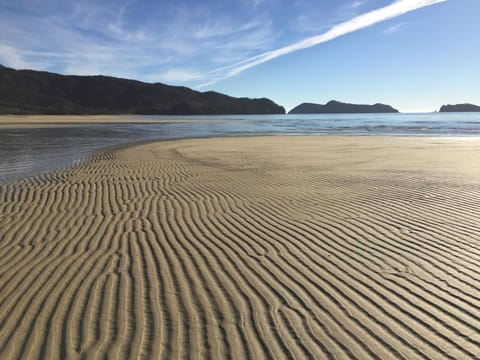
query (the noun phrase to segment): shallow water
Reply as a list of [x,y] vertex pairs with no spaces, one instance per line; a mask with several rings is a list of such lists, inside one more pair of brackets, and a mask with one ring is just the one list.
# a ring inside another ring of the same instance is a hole
[[[154,123],[66,124],[49,128],[18,128],[0,129],[0,183],[4,183],[17,179],[74,165],[87,156],[104,149],[125,144],[154,140],[218,136],[269,135],[323,135],[327,134],[346,135],[403,135],[426,136],[480,136],[480,113],[433,113],[431,114],[374,114],[298,115],[236,116],[202,116],[184,117],[166,116],[146,117],[165,120],[192,119],[192,123]],[[193,120],[228,120],[223,122],[197,122]]]

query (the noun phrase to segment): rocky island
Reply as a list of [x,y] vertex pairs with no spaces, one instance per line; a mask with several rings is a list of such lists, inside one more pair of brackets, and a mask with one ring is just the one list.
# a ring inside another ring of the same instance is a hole
[[289,114],[317,114],[342,113],[398,113],[398,111],[391,106],[377,103],[373,105],[364,105],[345,103],[340,102],[333,100],[324,105],[312,103],[303,103],[299,105],[290,111]]
[[15,70],[0,65],[0,114],[19,114],[23,115],[34,114],[61,115],[71,114],[79,115],[116,114],[162,115],[213,115],[236,114],[284,114],[286,109],[265,98],[254,99],[246,98],[236,98],[212,91],[200,92],[185,87],[171,86],[160,83],[149,83],[105,76],[67,76],[53,73],[29,70]]
[[440,108],[440,112],[480,112],[480,106],[475,105],[467,103],[463,104],[449,105],[444,105]]

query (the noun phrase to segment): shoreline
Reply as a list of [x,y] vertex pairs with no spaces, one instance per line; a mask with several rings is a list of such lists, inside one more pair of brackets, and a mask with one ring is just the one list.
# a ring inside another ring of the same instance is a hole
[[349,136],[452,137],[475,137],[480,136],[480,117],[476,114],[469,114],[463,115],[458,114],[453,118],[448,114],[437,119],[430,114],[395,114],[399,117],[387,116],[393,114],[342,114],[298,115],[266,116],[262,115],[168,116],[115,115],[77,116],[0,116],[0,131],[17,131],[41,130],[76,129],[89,131],[95,128],[101,129],[106,132],[127,131],[139,134],[148,131],[159,134],[166,130],[175,132],[177,128],[185,134],[210,134],[216,136],[222,136],[232,133],[236,136],[255,134],[268,135],[320,135]]
[[[463,140],[468,141],[480,140],[480,135],[465,136],[463,135],[448,135],[444,136],[432,135],[407,135],[395,134],[389,135],[367,134],[360,135],[356,134],[344,134],[340,135],[334,134],[313,134],[309,135],[301,134],[279,134],[263,135],[247,134],[240,136],[237,134],[228,135],[214,135],[196,136],[180,138],[150,139],[140,140],[122,144],[112,145],[93,151],[89,154],[81,158],[73,159],[71,164],[62,165],[57,168],[52,169],[40,170],[25,176],[11,179],[4,182],[0,181],[0,187],[17,182],[27,181],[38,176],[47,176],[70,170],[80,166],[98,156],[105,155],[107,156],[112,153],[117,151],[126,150],[144,145],[166,143],[170,142],[196,140],[209,139],[229,139],[283,137],[288,138],[307,137],[305,138],[315,137],[336,139],[349,138],[355,139],[370,138],[381,140],[392,138],[405,139],[442,140],[450,139],[453,141]],[[34,127],[42,124],[33,124]],[[0,123],[0,130],[2,129]]]
[[148,124],[181,123],[189,123],[193,122],[204,123],[214,123],[235,122],[240,121],[247,122],[252,120],[242,120],[238,119],[234,120],[214,119],[182,119],[181,117],[173,119],[161,119],[149,118],[149,116],[133,115],[81,115],[77,116],[71,115],[57,115],[53,116],[49,115],[0,115],[0,129],[29,128],[46,128],[70,126],[72,127],[84,125],[107,124],[115,125],[124,124]]
[[170,140],[130,146],[98,154],[77,167],[0,187],[0,333],[2,358],[31,358],[41,350],[49,358],[111,357],[121,359],[140,357],[179,358],[189,354],[194,358],[286,358],[290,357],[341,358],[473,358],[480,350],[476,328],[480,327],[478,273],[480,269],[480,211],[476,205],[480,199],[480,139],[316,136],[259,136]]

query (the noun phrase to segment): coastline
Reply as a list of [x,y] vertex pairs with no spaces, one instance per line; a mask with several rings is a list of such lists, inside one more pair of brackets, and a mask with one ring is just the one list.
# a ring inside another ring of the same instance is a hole
[[[0,186],[5,185],[11,182],[16,182],[29,179],[38,176],[47,176],[74,168],[98,156],[124,149],[132,148],[141,145],[174,141],[225,138],[223,139],[240,138],[287,137],[315,137],[335,139],[350,138],[354,139],[361,138],[371,138],[383,141],[390,138],[409,139],[418,139],[421,141],[443,141],[449,139],[454,142],[459,141],[475,142],[475,139],[480,139],[480,136],[474,135],[465,136],[463,135],[444,135],[446,136],[433,135],[381,134],[343,134],[339,135],[327,133],[323,134],[313,134],[309,135],[303,134],[271,134],[267,135],[259,134],[231,134],[225,133],[221,135],[208,135],[181,137],[168,137],[161,139],[138,139],[116,144],[110,144],[90,150],[78,157],[73,157],[66,162],[63,162],[56,166],[40,167],[27,172],[21,172],[5,178],[0,178]],[[61,127],[64,125],[53,122],[48,124],[39,123],[23,124],[26,128],[37,129],[43,129],[44,125],[49,128]],[[17,123],[14,128],[22,129]],[[3,125],[0,122],[0,131]],[[7,126],[2,129],[9,129]],[[190,122],[186,120],[181,122]],[[77,124],[71,124],[72,127]],[[95,123],[86,123],[89,124],[97,124]]]
[[314,356],[318,358],[363,358],[472,357],[480,351],[478,333],[480,299],[475,295],[480,289],[476,275],[480,270],[479,210],[476,205],[480,199],[480,138],[438,137],[340,136],[307,136],[231,137],[171,140],[121,147],[95,155],[74,168],[0,186],[0,358],[36,357],[41,348],[43,356],[76,358],[108,355],[114,358],[150,357],[177,358],[189,354],[195,357],[280,358]]
[[228,120],[222,119],[219,115],[219,119],[188,119],[188,117],[177,116],[166,119],[159,119],[158,116],[138,115],[0,115],[0,129],[23,128],[39,128],[60,127],[69,125],[73,126],[93,124],[152,124],[175,123],[189,123],[193,122],[204,123],[219,123],[239,121],[251,121],[249,120]]

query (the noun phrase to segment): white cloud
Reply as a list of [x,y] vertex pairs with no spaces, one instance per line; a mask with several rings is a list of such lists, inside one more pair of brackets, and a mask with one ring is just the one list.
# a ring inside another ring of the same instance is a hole
[[360,7],[363,6],[364,2],[365,1],[358,0],[354,0],[352,4],[350,6],[355,9]]
[[268,0],[240,0],[240,3],[242,3],[247,6],[251,6],[254,10],[255,9],[263,3],[267,1]]
[[206,70],[237,61],[272,48],[278,33],[266,9],[258,11],[268,0],[239,0],[234,12],[224,11],[223,6],[213,3],[190,3],[170,0],[151,7],[148,12],[138,6],[138,0],[84,0],[80,1],[51,0],[42,5],[42,0],[17,0],[13,2],[0,0],[0,55],[0,63],[16,68],[31,68],[69,74],[101,74],[135,78],[146,81],[165,81],[182,82],[199,81],[201,73],[208,74]]
[[[41,6],[42,0],[19,0],[12,3],[0,0],[0,4],[8,4],[10,10],[0,13],[0,33],[2,37],[0,48],[0,63],[16,68],[31,68],[73,74],[102,74],[146,80],[178,83],[205,82],[204,87],[233,76],[252,67],[293,52],[320,44],[410,11],[447,0],[396,0],[390,5],[363,15],[355,16],[367,0],[349,0],[325,17],[339,24],[331,27],[318,19],[317,13],[307,6],[300,8],[302,15],[312,12],[311,21],[304,20],[309,34],[320,34],[275,50],[282,39],[292,39],[288,23],[279,23],[274,15],[275,9],[270,0],[237,0],[237,12],[224,12],[222,6],[217,7],[200,2],[188,4],[169,1],[159,7],[152,7],[151,11],[145,12],[135,5],[135,0],[92,0],[74,1],[52,0]],[[289,21],[295,21],[298,8],[294,6]],[[38,4],[27,11],[32,3]],[[296,31],[294,39],[299,39]],[[393,32],[399,29],[386,30]]]
[[0,64],[17,69],[29,69],[33,67],[29,63],[25,61],[22,55],[18,50],[13,47],[5,45],[0,45]]
[[200,73],[189,69],[175,68],[159,74],[153,74],[149,76],[150,80],[154,82],[162,81],[163,82],[172,83],[185,82],[189,81],[198,80],[203,77]]
[[[329,30],[319,35],[308,38],[284,47],[269,51],[234,64],[229,67],[223,67],[212,72],[217,74],[213,79],[199,86],[201,88],[209,86],[220,81],[234,76],[248,69],[288,54],[333,40],[339,37],[365,28],[373,25],[399,16],[418,9],[428,6],[447,1],[448,0],[398,0],[389,5],[355,17],[352,19],[339,24],[333,27]],[[226,74],[222,72],[230,67]]]
[[296,6],[299,10],[299,12],[296,16],[296,21],[291,25],[294,30],[301,33],[309,34],[313,34],[325,31],[335,25],[357,16],[366,2],[362,0],[351,0],[348,2],[342,3],[330,11],[325,11],[324,7],[312,6],[312,1],[300,1],[296,0]]
[[399,31],[401,28],[410,23],[411,22],[404,22],[402,23],[396,24],[382,31],[386,35],[391,35]]

